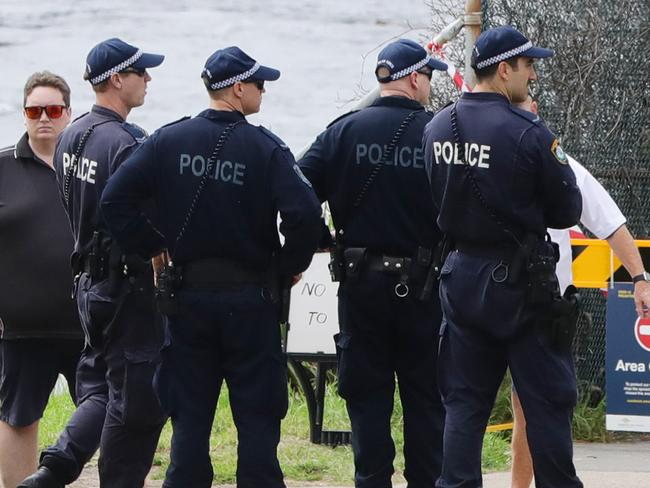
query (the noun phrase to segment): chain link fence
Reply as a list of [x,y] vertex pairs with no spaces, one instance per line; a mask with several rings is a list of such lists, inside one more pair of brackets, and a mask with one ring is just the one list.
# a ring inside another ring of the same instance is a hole
[[[539,79],[532,88],[540,103],[540,113],[562,142],[563,148],[589,170],[611,194],[627,218],[629,228],[637,239],[650,238],[650,55],[650,11],[647,0],[537,0],[482,0],[484,29],[505,24],[513,25],[523,32],[537,45],[554,49],[555,57],[536,63]],[[583,290],[584,312],[575,343],[577,372],[582,394],[588,393],[595,402],[604,388],[605,338],[605,299],[599,290]],[[432,34],[437,32],[454,19],[463,14],[465,1],[459,0],[435,0],[430,2]],[[464,73],[464,31],[446,46],[445,53],[460,71]],[[458,93],[448,80],[441,79],[434,90],[433,108],[437,109],[449,101],[457,98]]]

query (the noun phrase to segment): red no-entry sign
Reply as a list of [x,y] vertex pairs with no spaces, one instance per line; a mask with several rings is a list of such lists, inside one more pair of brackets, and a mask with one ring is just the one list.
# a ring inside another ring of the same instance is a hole
[[645,350],[650,352],[650,318],[638,318],[635,324],[635,328],[634,330],[636,339],[640,346]]

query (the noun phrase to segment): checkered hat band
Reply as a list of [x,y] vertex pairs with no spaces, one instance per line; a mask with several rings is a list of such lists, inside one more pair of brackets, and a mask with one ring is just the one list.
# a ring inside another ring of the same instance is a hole
[[426,65],[431,59],[430,55],[427,55],[424,59],[415,64],[401,70],[394,74],[390,77],[393,81],[401,78],[408,75],[413,72],[418,70]]
[[119,64],[105,72],[95,77],[90,79],[91,84],[94,85],[98,84],[104,81],[109,78],[113,74],[115,74],[127,68],[136,62],[143,54],[142,50],[138,50],[135,54]]
[[524,52],[533,47],[531,41],[529,41],[524,44],[520,46],[500,54],[487,59],[476,64],[476,68],[479,70],[489,66],[519,55]]
[[[210,87],[213,90],[218,90],[232,85],[237,82],[242,81],[248,78],[258,71],[260,67],[259,63],[255,63],[253,67],[246,71],[242,73],[227,79],[211,84]],[[205,70],[209,76],[211,76],[207,68]]]

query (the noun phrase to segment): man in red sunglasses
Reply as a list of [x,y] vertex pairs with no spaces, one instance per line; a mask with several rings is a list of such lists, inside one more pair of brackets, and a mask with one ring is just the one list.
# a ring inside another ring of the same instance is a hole
[[70,88],[63,78],[46,71],[31,74],[25,85],[23,102],[26,132],[15,146],[0,150],[0,284],[0,486],[14,487],[37,466],[37,441],[39,422],[59,373],[66,377],[71,394],[74,399],[76,367],[83,344],[83,336],[74,302],[69,293],[69,257],[74,244],[64,210],[60,203],[52,162],[57,138],[70,121]]

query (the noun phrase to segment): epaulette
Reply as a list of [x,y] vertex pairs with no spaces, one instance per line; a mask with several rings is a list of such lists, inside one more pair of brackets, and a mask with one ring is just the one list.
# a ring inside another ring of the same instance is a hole
[[145,141],[149,134],[141,127],[133,123],[127,122],[122,122],[122,128],[132,136],[136,141],[136,142],[141,143]]
[[181,118],[168,123],[161,126],[159,129],[165,128],[176,124],[191,118],[190,116],[183,116]]
[[525,110],[519,108],[512,105],[508,106],[512,112],[517,115],[523,118],[536,125],[543,125],[543,121],[540,116],[532,112]]
[[281,149],[285,150],[289,150],[289,147],[276,135],[275,134],[264,127],[260,125],[259,128],[261,132],[275,142]]
[[332,121],[327,125],[327,128],[331,127],[334,124],[352,114],[359,112],[359,110],[353,110],[351,111],[346,113],[338,117]]
[[89,114],[91,112],[86,112],[79,116],[74,119],[73,119],[72,123],[73,123]]

